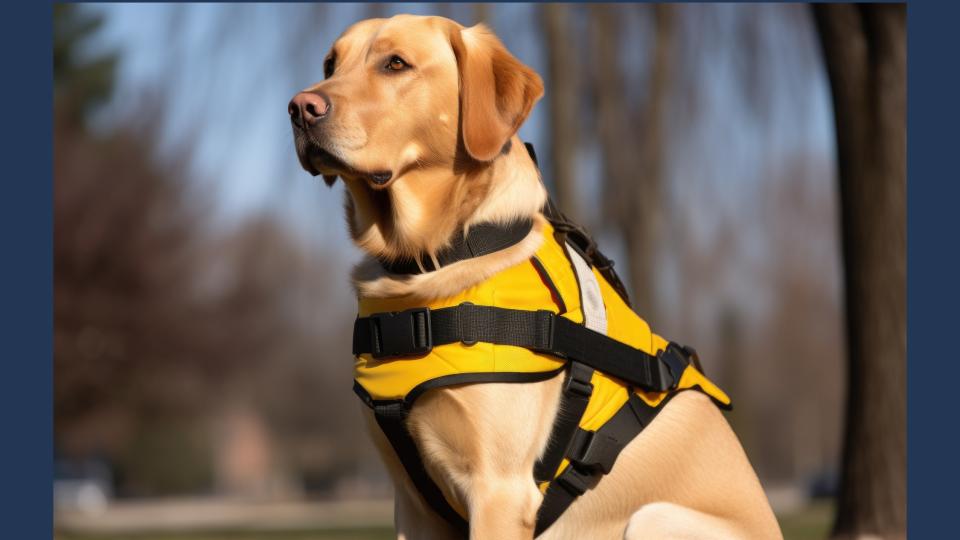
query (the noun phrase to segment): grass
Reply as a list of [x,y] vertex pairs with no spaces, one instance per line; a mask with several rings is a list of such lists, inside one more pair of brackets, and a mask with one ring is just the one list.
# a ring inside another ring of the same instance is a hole
[[101,534],[57,532],[53,540],[384,540],[396,538],[392,528],[351,528],[346,529],[284,530],[259,531],[255,530],[229,530],[194,532],[189,531],[177,532],[110,533],[99,533]]
[[785,540],[822,540],[828,537],[833,517],[833,504],[829,502],[819,502],[811,505],[798,512],[777,516],[783,532]]
[[[58,531],[53,540],[386,540],[395,538],[392,528],[383,527],[369,528],[361,528],[344,529],[278,530],[238,530],[128,533],[77,533]],[[831,503],[817,503],[795,513],[778,516],[786,540],[822,540],[826,538],[831,524],[833,509]]]

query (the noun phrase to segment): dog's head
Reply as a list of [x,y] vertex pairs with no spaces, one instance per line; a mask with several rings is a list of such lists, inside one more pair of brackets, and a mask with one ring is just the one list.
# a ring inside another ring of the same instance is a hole
[[375,191],[386,188],[411,171],[427,169],[454,171],[464,167],[480,167],[498,157],[544,91],[540,77],[508,52],[501,42],[483,25],[466,28],[446,18],[399,15],[389,19],[370,19],[351,26],[334,44],[323,63],[325,80],[297,94],[288,106],[299,160],[306,170],[332,184],[338,175],[348,182],[362,182]]

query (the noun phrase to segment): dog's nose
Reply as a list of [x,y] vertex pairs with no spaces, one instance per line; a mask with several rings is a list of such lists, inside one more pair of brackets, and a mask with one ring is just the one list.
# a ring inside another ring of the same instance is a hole
[[312,126],[327,116],[331,108],[329,99],[325,94],[312,92],[300,92],[293,97],[288,106],[288,112],[293,123],[302,128]]

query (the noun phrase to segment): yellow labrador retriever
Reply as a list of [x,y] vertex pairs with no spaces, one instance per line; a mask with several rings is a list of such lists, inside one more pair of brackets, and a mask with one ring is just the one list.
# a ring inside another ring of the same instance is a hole
[[[426,301],[452,296],[530,258],[540,245],[546,194],[535,165],[515,133],[543,92],[541,78],[507,51],[484,25],[467,28],[445,18],[400,15],[389,19],[366,20],[351,26],[334,44],[324,62],[325,80],[296,95],[289,105],[298,156],[304,169],[332,184],[339,177],[345,181],[348,226],[355,243],[369,255],[354,273],[354,285],[360,298],[414,298]],[[719,410],[700,392],[682,392],[669,402],[657,418],[624,448],[610,474],[579,498],[540,538],[548,539],[781,539],[779,527],[747,457]],[[406,423],[430,476],[467,515],[471,539],[532,539],[542,495],[530,472],[544,450],[558,409],[562,375],[540,382],[467,384],[428,391],[413,408]],[[505,223],[522,218],[535,222],[528,236],[510,247],[465,263],[403,277],[386,272],[380,262],[436,254],[464,227],[485,222]],[[371,433],[396,484],[396,535],[409,539],[455,538],[461,535],[427,507],[388,442],[370,418]]]

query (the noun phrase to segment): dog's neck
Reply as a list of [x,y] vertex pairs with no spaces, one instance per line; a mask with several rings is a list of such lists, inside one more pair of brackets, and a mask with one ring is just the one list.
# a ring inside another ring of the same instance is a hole
[[[356,244],[369,255],[354,272],[354,282],[360,296],[384,297],[414,295],[425,299],[452,295],[485,279],[497,271],[531,256],[539,248],[543,217],[536,219],[546,200],[546,193],[535,165],[516,135],[506,152],[488,164],[459,171],[428,169],[410,171],[397,178],[389,188],[376,191],[357,181],[348,182],[347,212],[351,235]],[[379,261],[432,256],[449,244],[456,234],[477,223],[507,223],[521,218],[535,218],[534,229],[526,239],[508,249],[416,276],[390,276],[381,269]]]

